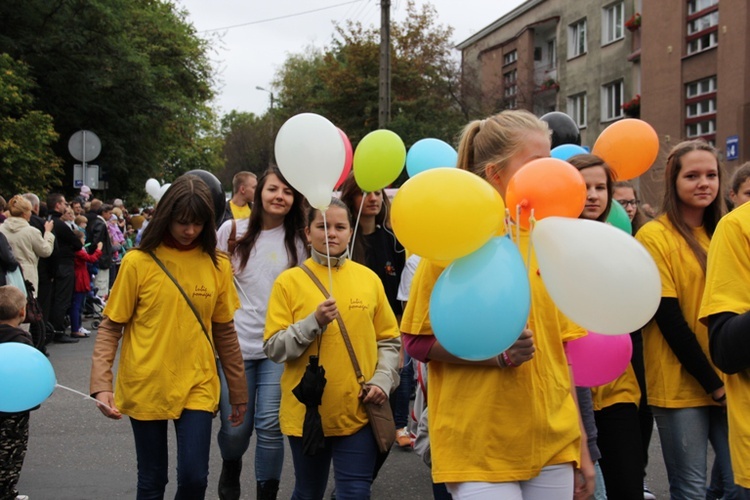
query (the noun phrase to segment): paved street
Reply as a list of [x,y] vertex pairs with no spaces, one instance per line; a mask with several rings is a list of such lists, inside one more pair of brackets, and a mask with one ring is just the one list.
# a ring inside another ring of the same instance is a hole
[[[58,387],[52,396],[42,405],[41,409],[32,413],[29,449],[19,485],[19,491],[34,500],[68,500],[123,499],[135,497],[136,472],[135,455],[130,426],[127,420],[112,421],[102,416],[92,402]],[[413,452],[394,449],[373,487],[373,499],[432,499],[429,470]],[[86,393],[88,389],[90,358],[94,343],[93,337],[70,345],[53,344],[48,347],[58,383]],[[649,485],[659,499],[668,499],[666,477],[655,431],[651,449],[652,460],[649,469]],[[216,492],[221,463],[218,447],[214,439],[211,455],[211,469],[207,499],[219,498]],[[279,499],[290,498],[293,486],[293,470],[290,454],[287,449]],[[243,498],[256,498],[251,456],[247,456],[243,473]],[[166,498],[172,498],[175,490],[174,461],[172,461]],[[214,429],[219,429],[215,420]]]

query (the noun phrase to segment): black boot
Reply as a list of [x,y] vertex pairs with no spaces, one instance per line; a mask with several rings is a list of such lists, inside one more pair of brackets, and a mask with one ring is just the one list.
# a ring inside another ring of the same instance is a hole
[[279,480],[267,480],[262,482],[257,482],[257,500],[276,500],[279,487]]
[[219,480],[218,491],[220,500],[239,500],[241,492],[240,479],[240,475],[242,467],[242,459],[238,460],[223,460],[222,469]]

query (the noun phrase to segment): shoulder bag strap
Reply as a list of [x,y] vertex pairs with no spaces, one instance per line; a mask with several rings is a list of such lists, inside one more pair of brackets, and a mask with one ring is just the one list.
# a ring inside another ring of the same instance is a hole
[[213,343],[212,343],[206,327],[199,313],[187,295],[185,291],[159,258],[155,255],[153,251],[149,250],[148,253],[175,285],[182,295],[191,309],[199,323],[209,343],[213,347]]
[[233,254],[235,249],[237,245],[236,232],[236,228],[237,228],[235,219],[231,219],[231,231],[227,243],[227,247],[230,254]]
[[[361,386],[366,382],[360,368],[346,328],[340,313],[336,315],[336,319],[349,354],[358,382]],[[303,262],[299,267],[306,273],[322,292],[326,299],[330,296],[328,292],[320,281],[308,267]]]

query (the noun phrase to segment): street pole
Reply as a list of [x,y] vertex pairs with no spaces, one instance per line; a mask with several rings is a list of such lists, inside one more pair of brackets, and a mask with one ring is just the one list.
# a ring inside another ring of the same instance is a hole
[[273,92],[266,89],[260,86],[256,86],[257,90],[263,91],[268,93],[270,97],[269,120],[270,118],[269,143],[270,144],[269,151],[269,166],[273,166],[274,132],[274,96]]
[[380,41],[380,59],[379,82],[379,119],[378,124],[379,128],[386,128],[390,121],[391,117],[390,107],[391,105],[391,65],[390,60],[391,56],[390,49],[390,12],[391,0],[381,0],[381,18]]

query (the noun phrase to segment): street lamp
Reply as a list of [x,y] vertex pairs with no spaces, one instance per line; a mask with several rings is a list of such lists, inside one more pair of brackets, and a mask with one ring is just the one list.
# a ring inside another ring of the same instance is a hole
[[269,139],[270,143],[269,154],[269,167],[273,162],[274,130],[274,93],[260,86],[255,86],[256,90],[264,91],[268,93],[270,97],[270,106],[269,110],[270,118],[270,126]]

